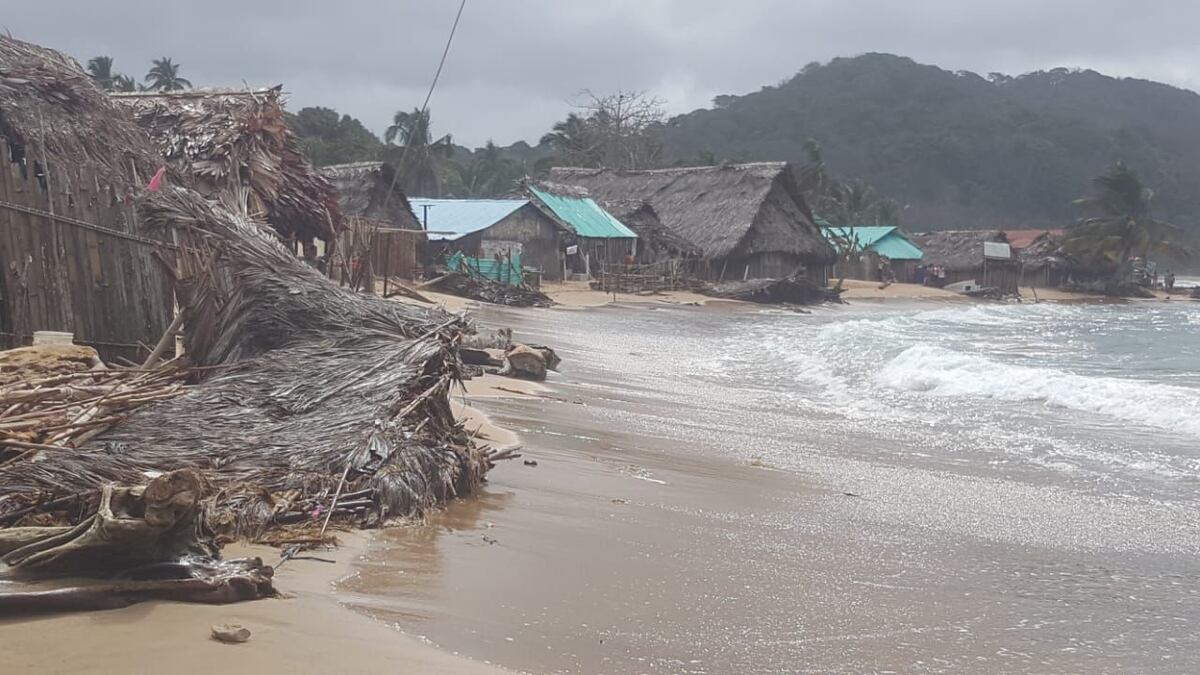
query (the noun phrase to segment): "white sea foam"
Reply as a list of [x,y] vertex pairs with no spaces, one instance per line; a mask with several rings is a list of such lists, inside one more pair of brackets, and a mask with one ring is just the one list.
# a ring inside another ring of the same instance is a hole
[[963,353],[931,345],[917,345],[908,348],[887,362],[875,377],[877,383],[888,388],[945,397],[975,397],[1014,402],[1040,401],[1049,406],[1095,414],[1106,418],[1200,437],[1200,390],[1123,378],[1079,375],[1051,368],[1036,368],[1002,363],[982,356]]

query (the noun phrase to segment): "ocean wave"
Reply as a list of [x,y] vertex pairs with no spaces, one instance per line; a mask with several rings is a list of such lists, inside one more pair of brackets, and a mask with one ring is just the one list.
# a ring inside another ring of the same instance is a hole
[[917,345],[908,348],[887,362],[875,377],[877,383],[888,388],[945,397],[975,397],[1014,402],[1040,401],[1049,406],[1094,414],[1116,420],[1200,437],[1200,390],[1122,378],[1080,375],[1053,369],[1006,364],[981,356],[962,353],[931,345]]

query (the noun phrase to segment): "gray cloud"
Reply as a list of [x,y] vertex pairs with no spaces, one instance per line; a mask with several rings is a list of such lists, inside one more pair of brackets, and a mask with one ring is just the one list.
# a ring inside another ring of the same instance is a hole
[[[648,89],[664,99],[673,113],[707,105],[715,94],[748,92],[790,77],[806,63],[871,51],[892,52],[946,68],[1016,73],[1057,66],[1088,67],[1115,75],[1142,77],[1200,90],[1200,46],[1192,29],[1200,20],[1200,3],[1148,0],[1135,9],[1122,0],[911,0],[905,4],[882,0],[639,0],[608,0],[598,3],[558,0],[469,0],[440,85],[431,104],[436,132],[453,132],[463,143],[534,141],[565,113],[580,90]],[[114,56],[117,68],[141,77],[152,58],[169,55],[182,65],[182,74],[201,86],[267,85],[282,82],[291,94],[291,106],[324,105],[355,116],[381,134],[395,110],[420,106],[458,3],[454,0],[346,0],[334,3],[305,0],[209,0],[202,3],[17,1],[6,0],[0,21],[16,37],[60,49],[84,61],[97,53]]]

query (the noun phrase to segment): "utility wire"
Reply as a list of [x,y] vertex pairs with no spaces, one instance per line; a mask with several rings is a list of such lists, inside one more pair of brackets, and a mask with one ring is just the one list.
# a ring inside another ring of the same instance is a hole
[[[420,116],[423,120],[430,101],[441,75],[467,0],[461,1],[432,81],[420,111]],[[383,209],[387,208],[401,171],[405,169],[405,162],[412,144],[410,139],[404,148],[398,164],[393,172],[393,177],[383,204]]]

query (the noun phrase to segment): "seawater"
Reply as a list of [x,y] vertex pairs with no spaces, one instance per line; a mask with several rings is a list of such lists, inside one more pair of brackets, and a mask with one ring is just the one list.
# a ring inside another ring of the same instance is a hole
[[445,648],[532,673],[1200,672],[1200,502],[1200,303],[1174,301],[1107,305],[866,303],[796,313],[767,307],[605,308],[589,312],[485,310],[484,322],[515,327],[518,337],[555,346],[565,360],[551,379],[554,398],[476,400],[499,423],[512,427],[539,466],[499,465],[480,496],[456,504],[426,528],[388,530],[349,602]]
[[[637,367],[630,372],[633,384],[666,391],[682,405],[704,411],[697,417],[730,430],[744,430],[746,420],[768,443],[717,445],[712,451],[765,458],[782,467],[803,469],[814,454],[956,470],[1035,481],[1062,482],[1111,494],[1191,500],[1200,481],[1200,303],[1176,302],[1083,305],[1007,304],[936,307],[849,306],[802,315],[773,311],[685,320],[683,334],[674,331],[669,311],[657,317],[622,318],[645,326],[624,326],[621,335],[606,335],[603,320],[591,324],[593,340],[626,343]],[[586,361],[613,357],[603,350],[578,354]]]

